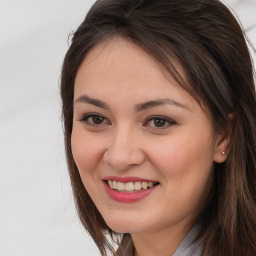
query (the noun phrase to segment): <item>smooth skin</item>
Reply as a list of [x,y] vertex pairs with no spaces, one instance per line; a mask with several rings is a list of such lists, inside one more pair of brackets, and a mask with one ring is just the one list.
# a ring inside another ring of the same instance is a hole
[[[210,186],[214,161],[220,163],[226,160],[226,155],[220,153],[226,149],[227,139],[223,134],[215,134],[208,116],[196,100],[176,83],[171,77],[167,78],[160,64],[141,48],[135,44],[122,38],[114,38],[109,42],[98,45],[90,51],[81,65],[76,76],[74,92],[74,111],[73,128],[71,141],[73,155],[84,185],[101,214],[110,228],[118,232],[131,234],[136,250],[134,255],[139,256],[172,255],[194,223]],[[157,181],[161,183],[146,197],[136,202],[131,203],[117,202],[110,198],[106,192],[103,180],[107,176],[129,177],[134,176],[144,179]]]

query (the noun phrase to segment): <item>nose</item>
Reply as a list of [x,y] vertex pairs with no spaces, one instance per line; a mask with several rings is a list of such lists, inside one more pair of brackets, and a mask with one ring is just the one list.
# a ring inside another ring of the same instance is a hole
[[110,142],[103,156],[103,160],[108,164],[115,170],[126,170],[134,166],[139,165],[143,163],[145,159],[145,155],[141,147],[144,145],[140,145],[139,141],[137,137],[130,129],[121,129],[115,132],[115,134],[111,137]]

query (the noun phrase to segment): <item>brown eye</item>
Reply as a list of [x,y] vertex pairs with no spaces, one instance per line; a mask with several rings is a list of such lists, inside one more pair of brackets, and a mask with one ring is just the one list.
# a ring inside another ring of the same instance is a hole
[[176,122],[166,117],[162,116],[155,116],[148,118],[148,119],[144,125],[145,126],[152,127],[156,129],[164,129],[176,124],[177,124]]
[[91,117],[91,119],[93,123],[94,124],[98,125],[103,123],[104,122],[104,118],[100,116],[95,116]]
[[154,121],[154,126],[157,127],[164,127],[166,124],[166,120],[160,119],[154,119],[153,123]]
[[88,125],[93,126],[99,126],[107,124],[109,124],[108,120],[104,117],[98,114],[88,114],[84,116],[80,121],[81,121]]

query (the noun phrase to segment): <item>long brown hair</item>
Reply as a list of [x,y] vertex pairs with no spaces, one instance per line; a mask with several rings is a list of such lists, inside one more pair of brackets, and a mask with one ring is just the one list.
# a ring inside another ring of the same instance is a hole
[[[79,67],[89,51],[95,46],[116,36],[120,36],[137,44],[145,50],[159,62],[179,83],[186,90],[196,99],[205,106],[210,115],[213,126],[216,131],[225,129],[231,139],[230,144],[230,150],[227,160],[221,164],[214,164],[214,176],[211,191],[208,198],[208,204],[200,213],[203,218],[204,224],[199,237],[204,245],[203,256],[214,256],[256,255],[256,99],[254,83],[254,72],[244,34],[239,24],[226,6],[217,0],[98,0],[89,11],[85,19],[73,35],[72,42],[64,60],[61,78],[61,94],[63,105],[63,112],[66,154],[74,197],[81,222],[92,237],[97,245],[102,255],[106,255],[106,249],[112,249],[106,238],[106,233],[113,236],[114,232],[108,227],[88,194],[82,182],[71,152],[71,139],[73,112],[74,81]],[[186,83],[173,64],[173,60],[180,65],[185,73]]]

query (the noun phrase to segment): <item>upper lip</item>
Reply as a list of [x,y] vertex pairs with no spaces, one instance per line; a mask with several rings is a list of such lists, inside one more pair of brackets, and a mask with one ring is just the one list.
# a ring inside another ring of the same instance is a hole
[[103,180],[109,180],[121,182],[125,183],[130,182],[135,182],[137,181],[144,182],[142,181],[147,182],[159,182],[155,180],[146,179],[132,176],[123,177],[117,176],[106,176],[108,177],[104,177]]

